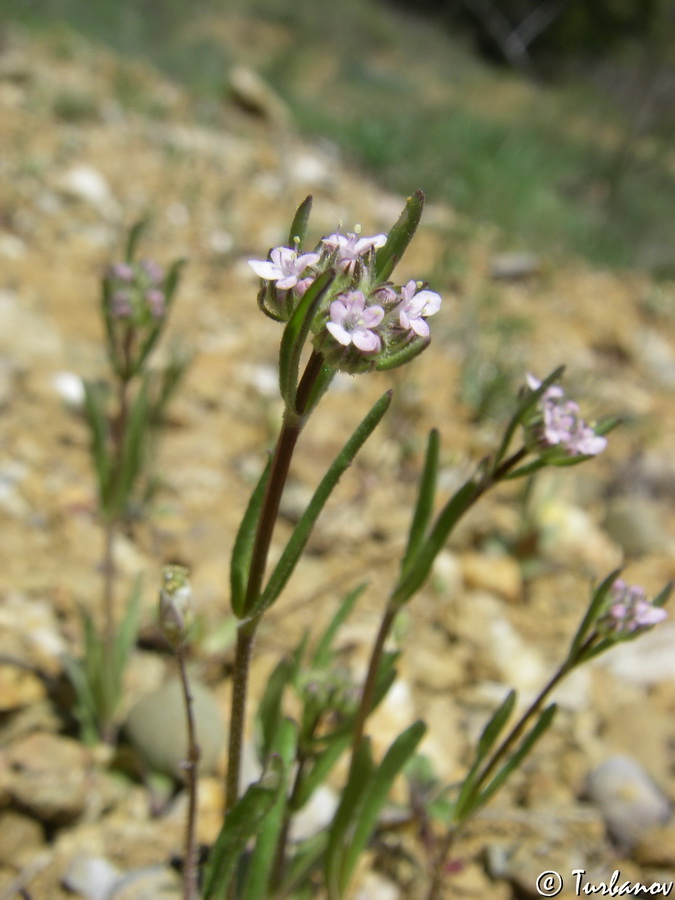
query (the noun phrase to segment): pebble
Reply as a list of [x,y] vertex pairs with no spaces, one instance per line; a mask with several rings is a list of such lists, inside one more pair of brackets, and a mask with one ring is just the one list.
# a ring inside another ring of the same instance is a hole
[[505,555],[491,555],[475,553],[465,553],[460,556],[460,561],[464,580],[467,587],[471,589],[482,589],[502,597],[511,603],[515,603],[522,597],[522,577],[520,567],[512,557]]
[[0,814],[0,865],[16,867],[21,864],[22,859],[30,857],[44,844],[44,832],[40,823],[35,819],[13,809],[5,809]]
[[[127,736],[151,770],[182,779],[182,764],[187,754],[187,741],[184,705],[181,686],[178,678],[172,678],[160,689],[144,697],[133,706],[126,719],[124,729]],[[193,696],[193,711],[198,742],[201,750],[200,773],[209,774],[215,771],[224,749],[225,741],[225,728],[220,709],[211,691],[192,678],[189,685]]]
[[38,676],[29,669],[9,663],[0,663],[0,712],[5,712],[34,703],[44,698],[46,693],[44,685]]
[[67,889],[76,893],[86,900],[110,900],[113,894],[115,886],[120,880],[122,872],[105,858],[96,856],[77,856],[71,862],[63,878],[63,884]]
[[673,650],[675,643],[675,622],[666,620],[634,641],[623,643],[619,649],[614,650],[599,658],[596,664],[607,669],[617,677],[635,686],[646,688],[668,681],[675,681],[675,654]]
[[61,825],[77,819],[85,809],[89,787],[88,772],[90,757],[88,752],[78,741],[59,735],[36,732],[18,741],[4,751],[8,778],[7,791],[15,803],[42,821],[57,825]]
[[589,773],[587,785],[588,796],[601,812],[609,833],[613,839],[620,847],[631,848],[645,835],[649,828],[666,822],[670,816],[670,805],[668,800],[637,761],[629,756],[618,755],[609,758]]

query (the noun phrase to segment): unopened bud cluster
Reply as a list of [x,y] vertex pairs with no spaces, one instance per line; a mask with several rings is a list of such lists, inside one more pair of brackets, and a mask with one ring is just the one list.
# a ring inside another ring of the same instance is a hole
[[175,646],[184,642],[193,623],[194,619],[192,596],[192,590],[189,579],[189,572],[186,567],[178,565],[165,565],[162,572],[162,583],[159,594],[159,624],[164,635],[171,644]]
[[407,349],[403,362],[423,349],[429,343],[430,331],[426,320],[440,309],[441,297],[421,283],[410,279],[403,287],[380,281],[375,274],[376,251],[385,245],[388,236],[383,234],[362,238],[357,227],[353,233],[334,233],[322,239],[313,252],[303,253],[289,247],[271,249],[268,260],[250,260],[249,265],[263,281],[259,296],[259,305],[270,317],[287,322],[300,300],[318,276],[330,269],[335,273],[335,277],[312,322],[313,345],[333,368],[353,374],[387,366],[387,361]]

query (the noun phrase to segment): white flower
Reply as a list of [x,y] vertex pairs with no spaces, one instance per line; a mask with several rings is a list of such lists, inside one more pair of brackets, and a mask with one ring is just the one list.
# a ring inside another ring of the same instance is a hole
[[380,234],[370,237],[360,237],[358,233],[349,233],[345,235],[338,233],[334,233],[323,239],[323,243],[332,250],[337,250],[337,259],[340,266],[346,271],[353,271],[356,261],[374,249],[378,249],[386,244],[387,234]]
[[374,331],[381,322],[384,316],[384,311],[381,306],[374,305],[369,307],[365,306],[366,300],[362,292],[356,291],[342,295],[332,302],[330,306],[330,320],[326,326],[331,335],[341,344],[346,347],[352,344],[364,353],[375,353],[381,349],[381,337]]
[[287,290],[292,288],[299,282],[299,277],[308,267],[316,264],[320,260],[320,255],[316,253],[309,253],[298,256],[297,251],[287,247],[276,247],[270,253],[271,260],[249,260],[248,263],[256,274],[263,279],[276,282],[276,286],[281,290]]
[[435,292],[427,290],[417,291],[417,281],[411,280],[401,288],[401,303],[399,309],[399,325],[406,330],[411,330],[419,336],[425,338],[429,337],[430,331],[426,318],[438,312],[442,301],[440,295]]

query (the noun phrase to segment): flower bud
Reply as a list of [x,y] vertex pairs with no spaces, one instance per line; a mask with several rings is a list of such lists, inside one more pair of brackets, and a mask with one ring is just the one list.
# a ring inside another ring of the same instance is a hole
[[189,571],[186,567],[179,565],[165,565],[162,572],[162,584],[159,594],[159,624],[164,635],[172,645],[176,646],[184,642],[194,621],[192,590],[189,580]]

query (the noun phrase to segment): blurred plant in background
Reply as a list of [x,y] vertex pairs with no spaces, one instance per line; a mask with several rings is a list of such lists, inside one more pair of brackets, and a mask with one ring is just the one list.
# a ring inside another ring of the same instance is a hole
[[115,740],[123,688],[123,674],[136,638],[140,597],[140,579],[119,616],[116,587],[115,540],[141,512],[157,486],[151,469],[154,445],[164,423],[166,408],[185,373],[188,357],[174,349],[163,368],[150,367],[150,358],[164,330],[178,285],[182,261],[176,261],[166,271],[152,260],[136,260],[136,251],[145,223],[139,223],[130,230],[124,261],[111,265],[102,278],[101,312],[105,328],[107,354],[111,372],[111,380],[85,381],[85,413],[91,439],[91,456],[98,487],[98,512],[104,536],[103,562],[102,623],[99,629],[89,611],[83,611],[84,641],[85,645],[83,661],[69,660],[68,671],[77,695],[76,713],[87,742],[101,738],[109,743]]

